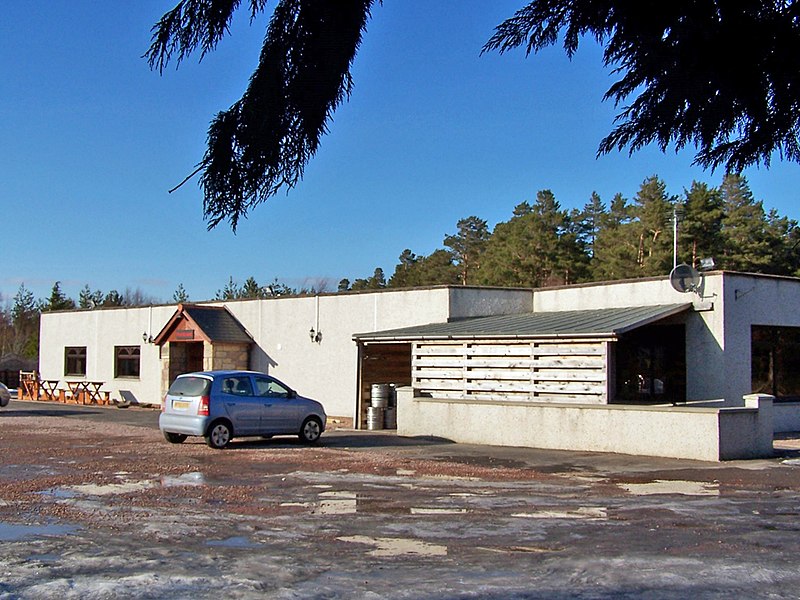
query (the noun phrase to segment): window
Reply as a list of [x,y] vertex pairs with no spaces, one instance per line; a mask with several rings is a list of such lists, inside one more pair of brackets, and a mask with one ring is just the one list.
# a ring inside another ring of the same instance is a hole
[[86,361],[87,351],[86,347],[65,347],[64,376],[86,376]]
[[241,396],[252,396],[253,394],[249,376],[237,376],[235,377],[228,377],[223,380],[222,385],[223,393]]
[[753,393],[763,393],[773,395],[778,399],[793,400],[800,397],[800,327],[751,326],[751,385]]
[[115,378],[139,378],[140,374],[140,346],[115,346]]
[[290,396],[290,391],[278,382],[269,378],[261,377],[256,377],[255,379],[257,395],[270,397],[289,398]]

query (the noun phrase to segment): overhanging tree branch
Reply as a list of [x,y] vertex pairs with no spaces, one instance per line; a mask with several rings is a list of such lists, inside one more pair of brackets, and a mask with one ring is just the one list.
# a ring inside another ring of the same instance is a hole
[[[368,21],[373,0],[281,0],[276,6],[268,27],[258,65],[242,98],[215,117],[209,128],[207,150],[196,172],[202,172],[200,183],[204,192],[204,214],[210,229],[227,219],[235,232],[239,221],[250,209],[274,195],[282,188],[291,189],[302,178],[305,166],[316,152],[333,112],[350,93],[353,85],[350,69]],[[175,53],[178,63],[194,50],[210,51],[227,32],[232,17],[241,0],[183,0],[154,27],[152,46],[146,55],[151,68],[162,70]],[[264,9],[265,0],[250,0],[251,17]]]

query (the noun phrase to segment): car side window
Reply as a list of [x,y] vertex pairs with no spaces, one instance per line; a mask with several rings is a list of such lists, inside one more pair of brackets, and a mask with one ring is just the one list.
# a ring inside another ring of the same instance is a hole
[[289,398],[289,390],[274,380],[263,377],[256,377],[255,380],[257,395],[261,396],[281,398]]
[[252,388],[249,377],[228,377],[223,380],[222,385],[222,393],[240,396],[252,396],[253,394]]

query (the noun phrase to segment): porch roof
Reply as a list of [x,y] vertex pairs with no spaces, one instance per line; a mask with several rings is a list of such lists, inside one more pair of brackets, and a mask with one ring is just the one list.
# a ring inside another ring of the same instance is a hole
[[189,326],[200,334],[201,338],[213,343],[230,343],[247,344],[252,343],[253,339],[241,323],[223,306],[203,306],[187,304],[179,304],[175,313],[155,338],[154,344],[162,345],[182,321],[188,322]]
[[691,303],[566,311],[540,312],[459,319],[443,323],[435,323],[376,332],[355,334],[352,338],[359,342],[377,342],[464,339],[570,338],[588,337],[595,338],[615,338],[632,330],[683,312],[692,307]]

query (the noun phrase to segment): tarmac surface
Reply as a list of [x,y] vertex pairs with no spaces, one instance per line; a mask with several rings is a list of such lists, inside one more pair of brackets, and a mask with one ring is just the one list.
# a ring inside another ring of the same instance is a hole
[[228,450],[215,451],[192,439],[181,445],[166,444],[157,429],[158,411],[12,401],[0,414],[0,597],[9,598],[338,598],[799,598],[800,502],[800,440],[794,435],[777,439],[774,459],[717,463],[616,455],[463,445],[435,439],[401,438],[389,432],[328,431],[317,446],[307,447],[292,438],[234,441]]

